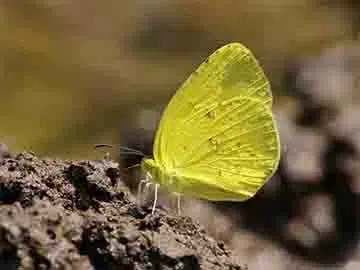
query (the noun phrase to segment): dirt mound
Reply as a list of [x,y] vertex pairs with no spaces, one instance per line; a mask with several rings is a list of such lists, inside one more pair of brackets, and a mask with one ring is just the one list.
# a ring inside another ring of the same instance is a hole
[[110,161],[67,161],[51,159],[41,159],[30,153],[21,153],[16,155],[1,155],[0,160],[0,269],[207,269],[246,269],[237,264],[236,259],[226,247],[206,234],[205,230],[186,217],[174,217],[159,208],[153,216],[149,208],[138,208],[134,198],[122,183],[117,164]]

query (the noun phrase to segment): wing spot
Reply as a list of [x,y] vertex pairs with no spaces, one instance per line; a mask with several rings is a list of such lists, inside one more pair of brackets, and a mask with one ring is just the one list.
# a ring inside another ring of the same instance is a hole
[[212,138],[209,138],[210,143],[214,145],[218,144],[217,143],[217,140],[215,138],[211,137]]
[[217,150],[219,144],[218,140],[212,137],[210,139],[209,137],[210,146],[215,150]]
[[214,111],[210,111],[206,113],[206,117],[210,119],[215,119],[216,116],[216,112]]

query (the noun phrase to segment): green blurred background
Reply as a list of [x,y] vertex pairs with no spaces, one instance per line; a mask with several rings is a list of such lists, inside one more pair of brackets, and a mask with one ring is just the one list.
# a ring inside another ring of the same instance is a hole
[[0,141],[5,143],[14,151],[30,150],[40,155],[73,158],[90,158],[94,156],[93,143],[121,143],[121,134],[129,128],[146,123],[146,129],[154,129],[158,116],[157,112],[164,106],[182,81],[215,49],[231,41],[240,41],[251,49],[259,60],[270,78],[276,95],[289,95],[283,84],[284,71],[289,60],[315,54],[336,43],[355,39],[357,26],[356,3],[340,1],[321,1],[299,0],[210,1],[192,0],[144,1],[110,0],[106,1],[34,0],[0,0],[1,31],[0,52],[1,66]]

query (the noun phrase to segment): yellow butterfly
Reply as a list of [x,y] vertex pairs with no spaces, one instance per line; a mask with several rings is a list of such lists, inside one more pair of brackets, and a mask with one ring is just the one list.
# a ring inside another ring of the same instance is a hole
[[155,183],[155,198],[153,206],[153,213],[156,206],[158,187],[165,187],[168,191],[192,196],[212,201],[245,201],[254,195],[274,173],[277,168],[280,157],[280,149],[279,136],[272,114],[272,95],[269,82],[264,73],[249,49],[238,43],[231,43],[215,51],[185,82],[171,99],[162,116],[155,138],[153,159],[143,159],[142,166],[146,173],[145,182]]

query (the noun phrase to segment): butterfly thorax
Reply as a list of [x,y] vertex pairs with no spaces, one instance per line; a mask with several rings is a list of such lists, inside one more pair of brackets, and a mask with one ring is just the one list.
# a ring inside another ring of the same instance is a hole
[[144,171],[150,175],[152,181],[153,181],[159,184],[163,187],[176,191],[177,189],[176,185],[177,181],[176,182],[177,177],[175,172],[171,173],[172,172],[165,171],[165,169],[161,167],[152,159],[144,159],[142,162],[142,167],[143,171]]

